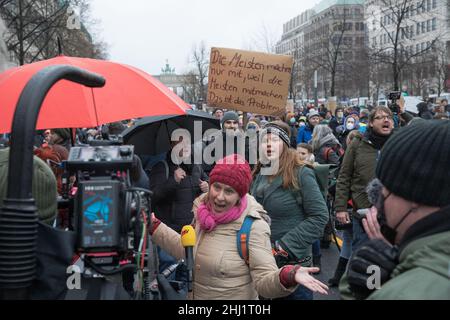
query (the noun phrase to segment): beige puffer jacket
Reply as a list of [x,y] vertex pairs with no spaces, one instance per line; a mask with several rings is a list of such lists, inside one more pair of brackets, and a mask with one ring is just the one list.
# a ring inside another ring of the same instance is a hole
[[[264,219],[265,212],[262,206],[251,196],[247,195],[248,205],[241,217],[237,220],[227,224],[219,225],[211,232],[207,233],[200,229],[199,223],[195,223],[195,229],[197,236],[197,241],[194,251],[195,266],[193,278],[193,292],[189,298],[199,300],[253,300],[258,299],[258,295],[268,298],[285,297],[294,291],[296,287],[287,289],[280,283],[279,276],[280,270],[277,266],[271,250],[270,237],[270,227]],[[184,249],[181,244],[180,235],[165,225],[161,223],[153,235],[154,242],[179,260],[185,257]],[[252,226],[249,239],[249,266],[238,254],[236,236],[247,214],[256,218]],[[197,209],[205,194],[195,200],[193,208],[195,222],[197,215]]]

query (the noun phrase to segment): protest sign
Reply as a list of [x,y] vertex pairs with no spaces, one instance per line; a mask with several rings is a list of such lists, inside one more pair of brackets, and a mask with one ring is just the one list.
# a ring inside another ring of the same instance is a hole
[[292,70],[293,58],[289,56],[268,54],[256,52],[222,48],[212,48],[211,53],[208,89],[208,105],[214,107],[218,107],[243,111],[263,115],[275,115],[285,112],[289,85]]

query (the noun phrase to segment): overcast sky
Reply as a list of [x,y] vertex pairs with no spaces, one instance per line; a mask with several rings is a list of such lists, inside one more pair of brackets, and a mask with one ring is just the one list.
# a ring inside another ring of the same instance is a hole
[[265,26],[278,39],[281,35],[283,23],[315,5],[320,0],[311,0],[307,1],[299,0],[230,0],[226,1],[210,0],[130,0],[124,1],[92,0],[92,17],[100,20],[101,32],[102,37],[109,45],[110,60],[132,65],[152,74],[159,74],[167,58],[172,67],[176,68],[177,73],[188,71],[188,58],[194,44],[204,40],[208,49],[213,46],[246,49],[256,46],[253,41]]

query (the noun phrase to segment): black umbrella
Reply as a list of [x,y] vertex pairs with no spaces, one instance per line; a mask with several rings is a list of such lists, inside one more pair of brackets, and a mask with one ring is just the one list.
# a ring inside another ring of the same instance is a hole
[[[129,128],[122,133],[123,139],[125,144],[135,145],[135,153],[141,156],[146,155],[146,156],[159,155],[170,150],[172,133],[177,129],[187,129],[191,135],[191,139],[192,143],[196,142],[194,134],[196,125],[199,131],[203,135],[207,130],[212,129],[220,130],[220,121],[207,113],[202,111],[188,110],[186,115],[172,115],[148,117],[138,120],[135,125]],[[201,121],[201,132],[198,128]]]

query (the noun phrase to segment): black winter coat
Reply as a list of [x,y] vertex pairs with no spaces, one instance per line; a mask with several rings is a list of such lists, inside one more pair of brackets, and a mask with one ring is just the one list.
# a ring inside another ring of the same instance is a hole
[[[208,181],[208,177],[204,172],[201,165],[187,165],[183,164],[179,166],[176,165],[170,160],[170,153],[165,162],[161,161],[154,165],[150,172],[150,189],[153,193],[152,200],[152,208],[157,218],[174,230],[180,233],[183,226],[191,224],[193,219],[192,206],[195,199],[202,194],[199,186],[200,180],[204,181]],[[185,171],[187,175],[178,185],[174,178],[174,172],[180,167]]]

